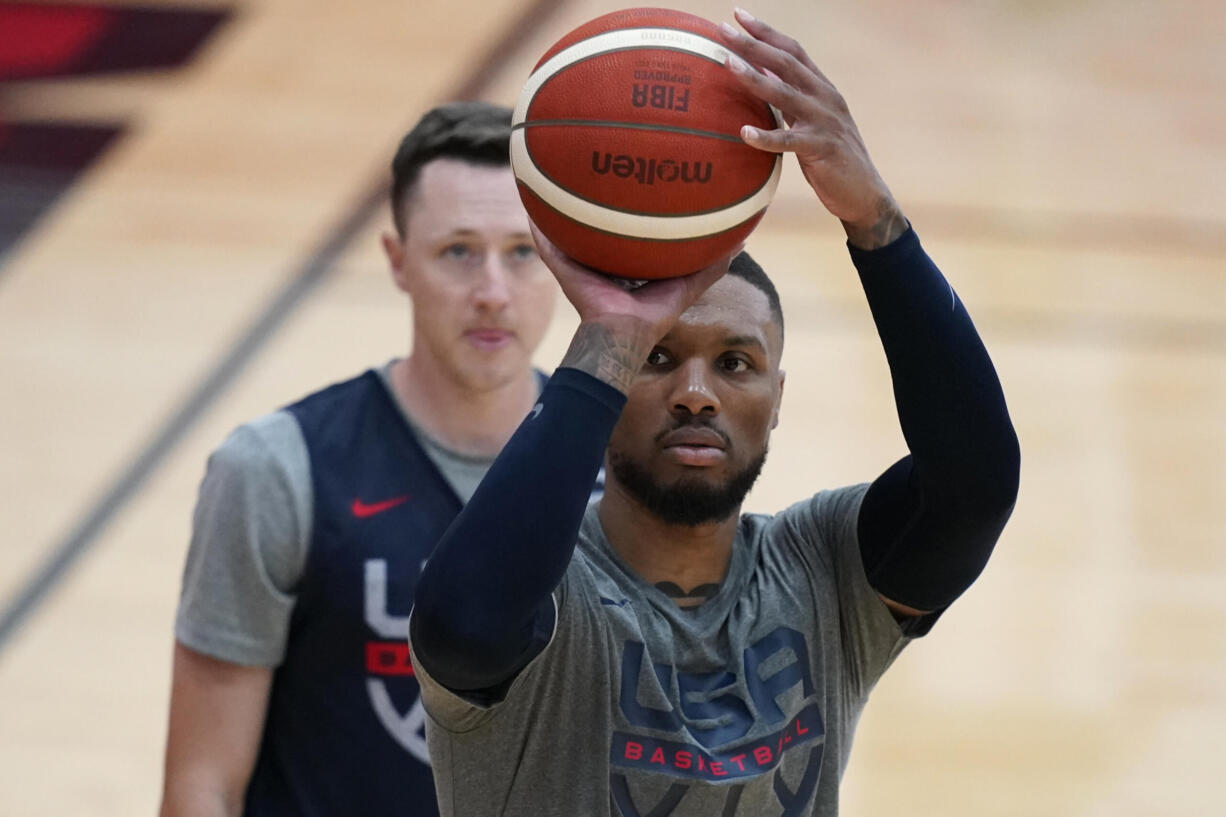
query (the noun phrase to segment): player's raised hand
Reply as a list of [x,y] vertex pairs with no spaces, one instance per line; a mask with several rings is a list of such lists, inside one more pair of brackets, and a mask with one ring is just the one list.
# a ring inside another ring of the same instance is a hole
[[[533,223],[531,228],[541,258],[557,278],[564,293],[583,321],[623,318],[639,321],[661,336],[668,331],[679,315],[722,275],[726,273],[732,256],[724,257],[707,268],[685,276],[657,279],[644,282],[633,282],[604,274],[577,263],[560,250]],[[661,264],[667,264],[669,259],[666,252],[661,252]],[[738,246],[733,255],[741,250]]]
[[778,109],[788,127],[770,131],[746,126],[740,134],[746,143],[763,151],[795,153],[806,179],[828,210],[843,222],[852,243],[866,249],[883,246],[904,232],[908,224],[874,165],[843,97],[795,40],[737,8],[736,17],[744,32],[724,23],[721,27],[723,41],[731,53],[726,64],[748,90]]
[[[742,247],[707,268],[685,276],[653,280],[638,284],[606,275],[579,264],[563,253],[532,223],[531,228],[541,258],[557,279],[564,294],[579,314],[581,325],[562,365],[583,369],[625,392],[653,346],[669,331],[678,318],[705,290],[726,273],[731,259]],[[661,264],[668,264],[668,253],[661,253]]]

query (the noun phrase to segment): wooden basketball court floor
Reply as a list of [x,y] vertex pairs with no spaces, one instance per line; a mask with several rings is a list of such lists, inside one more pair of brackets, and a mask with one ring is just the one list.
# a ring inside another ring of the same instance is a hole
[[[796,35],[847,96],[882,173],[971,311],[997,363],[1024,449],[1018,509],[982,579],[882,680],[865,714],[844,789],[847,815],[1202,817],[1226,814],[1226,204],[1226,6],[1212,0],[1129,3],[1054,0],[822,3],[764,0],[750,10]],[[136,127],[0,267],[0,603],[6,609],[61,547],[80,550],[0,645],[0,816],[152,814],[158,805],[174,610],[195,490],[208,452],[235,424],[407,349],[408,308],[389,284],[376,244],[387,211],[367,209],[401,131],[430,103],[463,91],[510,102],[536,56],[563,31],[614,6],[589,0],[424,2],[241,0],[237,15],[189,69],[153,79],[108,78],[27,87],[6,98],[7,114],[129,118]],[[784,415],[752,509],[773,510],[815,488],[871,478],[902,451],[883,359],[838,233],[790,166],[777,200],[749,246],[780,283],[789,324]],[[574,319],[563,307],[539,358],[545,368],[556,364]],[[700,0],[681,6],[716,19],[730,19],[731,8]]]

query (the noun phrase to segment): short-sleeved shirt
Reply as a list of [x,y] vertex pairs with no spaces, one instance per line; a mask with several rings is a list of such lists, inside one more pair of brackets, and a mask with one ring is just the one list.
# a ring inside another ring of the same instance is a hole
[[[177,640],[199,652],[236,664],[275,667],[284,657],[296,592],[309,556],[315,506],[309,453],[302,429],[292,413],[284,409],[253,419],[236,428],[212,454],[197,500],[175,627]],[[379,380],[403,421],[460,501],[467,502],[495,458],[474,457],[455,452],[430,437],[402,410],[388,379],[393,360],[378,370]]]
[[836,816],[839,780],[846,765],[856,722],[872,687],[908,640],[866,578],[858,548],[855,523],[867,485],[823,492],[774,516],[746,515],[740,521],[727,574],[718,594],[697,609],[685,609],[636,575],[616,554],[604,536],[595,507],[588,509],[573,558],[555,595],[556,629],[548,646],[519,674],[500,703],[482,706],[455,694],[417,670],[428,715],[427,733],[442,814],[451,817],[633,817]]
[[407,622],[419,569],[490,463],[445,451],[412,425],[397,402],[383,371],[371,372],[316,392],[288,407],[239,427],[214,453],[200,490],[175,629],[178,641],[194,650],[235,664],[275,667],[262,740],[246,794],[245,815],[432,815],[437,813],[424,733],[425,716],[408,656]]

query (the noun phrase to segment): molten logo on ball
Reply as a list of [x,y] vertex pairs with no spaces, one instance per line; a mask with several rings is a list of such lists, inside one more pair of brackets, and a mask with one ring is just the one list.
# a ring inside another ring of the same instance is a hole
[[592,168],[595,173],[601,175],[611,174],[620,178],[633,178],[641,184],[651,185],[657,181],[664,182],[678,182],[696,184],[706,184],[711,180],[712,170],[712,162],[694,162],[629,156],[624,154],[616,155],[594,151],[592,155]]

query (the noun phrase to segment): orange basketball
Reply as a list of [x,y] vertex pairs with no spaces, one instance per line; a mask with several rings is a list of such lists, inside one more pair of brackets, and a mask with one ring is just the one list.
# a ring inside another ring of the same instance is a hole
[[594,269],[629,278],[673,277],[695,272],[733,250],[755,228],[775,192],[783,157],[747,146],[738,135],[743,124],[771,130],[781,125],[773,108],[743,90],[724,64],[726,49],[718,42],[716,25],[692,14],[666,9],[634,8],[603,15],[568,33],[545,53],[528,79],[514,113],[510,159],[526,209],[545,235],[569,256]]

